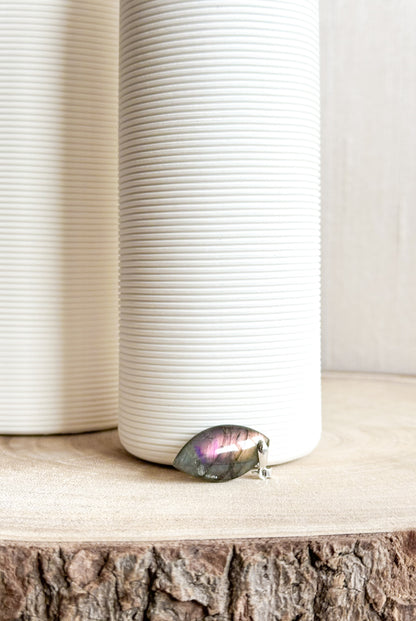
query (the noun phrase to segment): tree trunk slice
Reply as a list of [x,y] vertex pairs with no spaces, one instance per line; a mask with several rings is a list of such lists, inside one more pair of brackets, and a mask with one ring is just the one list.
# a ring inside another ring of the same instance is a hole
[[223,484],[200,483],[170,468],[145,463],[127,454],[120,445],[115,431],[70,436],[0,437],[0,621],[86,620],[179,621],[244,621],[374,620],[410,621],[416,618],[416,380],[412,377],[332,373],[323,380],[323,438],[310,456],[273,468],[273,479],[264,482],[248,476]]
[[340,535],[324,537],[239,540],[235,541],[163,542],[154,545],[141,543],[107,544],[94,543],[33,546],[14,543],[0,547],[0,621],[81,621],[85,620],[150,621],[315,621],[413,621],[416,617],[416,530],[403,533],[367,535]]

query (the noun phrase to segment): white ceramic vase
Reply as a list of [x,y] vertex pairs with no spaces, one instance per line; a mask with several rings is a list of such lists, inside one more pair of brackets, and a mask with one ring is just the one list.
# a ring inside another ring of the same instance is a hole
[[117,380],[118,358],[117,329],[117,201],[118,3],[114,0],[2,0],[0,10],[0,433],[18,434],[80,432],[116,426],[117,418]]
[[276,464],[306,455],[317,445],[321,430],[320,385],[320,153],[318,0],[249,0],[121,0],[120,97],[120,248],[121,252],[120,399],[119,433],[123,446],[137,457],[170,465],[181,446],[196,433],[215,424],[234,423],[255,428],[271,438],[269,463]]

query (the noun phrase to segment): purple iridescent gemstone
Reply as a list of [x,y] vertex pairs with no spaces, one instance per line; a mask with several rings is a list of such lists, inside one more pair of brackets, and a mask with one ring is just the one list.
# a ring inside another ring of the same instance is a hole
[[257,466],[259,461],[258,448],[263,442],[269,447],[269,439],[259,432],[247,427],[234,425],[219,425],[205,430],[197,434],[183,447],[174,460],[174,467],[190,475],[210,481],[225,481],[239,477]]

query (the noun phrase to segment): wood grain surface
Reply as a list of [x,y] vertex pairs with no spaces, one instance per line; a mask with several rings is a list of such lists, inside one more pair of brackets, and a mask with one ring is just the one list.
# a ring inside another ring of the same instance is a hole
[[22,542],[129,542],[195,539],[234,539],[252,537],[285,537],[337,534],[390,532],[416,527],[416,378],[401,376],[331,373],[323,379],[323,435],[320,443],[313,453],[304,458],[274,467],[271,480],[263,482],[250,475],[222,484],[203,483],[169,467],[147,463],[127,454],[120,445],[116,430],[88,434],[50,437],[34,436],[28,437],[2,436],[0,440],[0,540]]

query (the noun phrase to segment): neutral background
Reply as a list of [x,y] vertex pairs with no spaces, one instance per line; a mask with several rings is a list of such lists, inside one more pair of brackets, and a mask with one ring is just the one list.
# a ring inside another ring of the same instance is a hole
[[383,371],[410,374],[416,374],[416,29],[416,0],[321,0],[322,168],[323,321],[322,330],[323,368],[330,369]]

